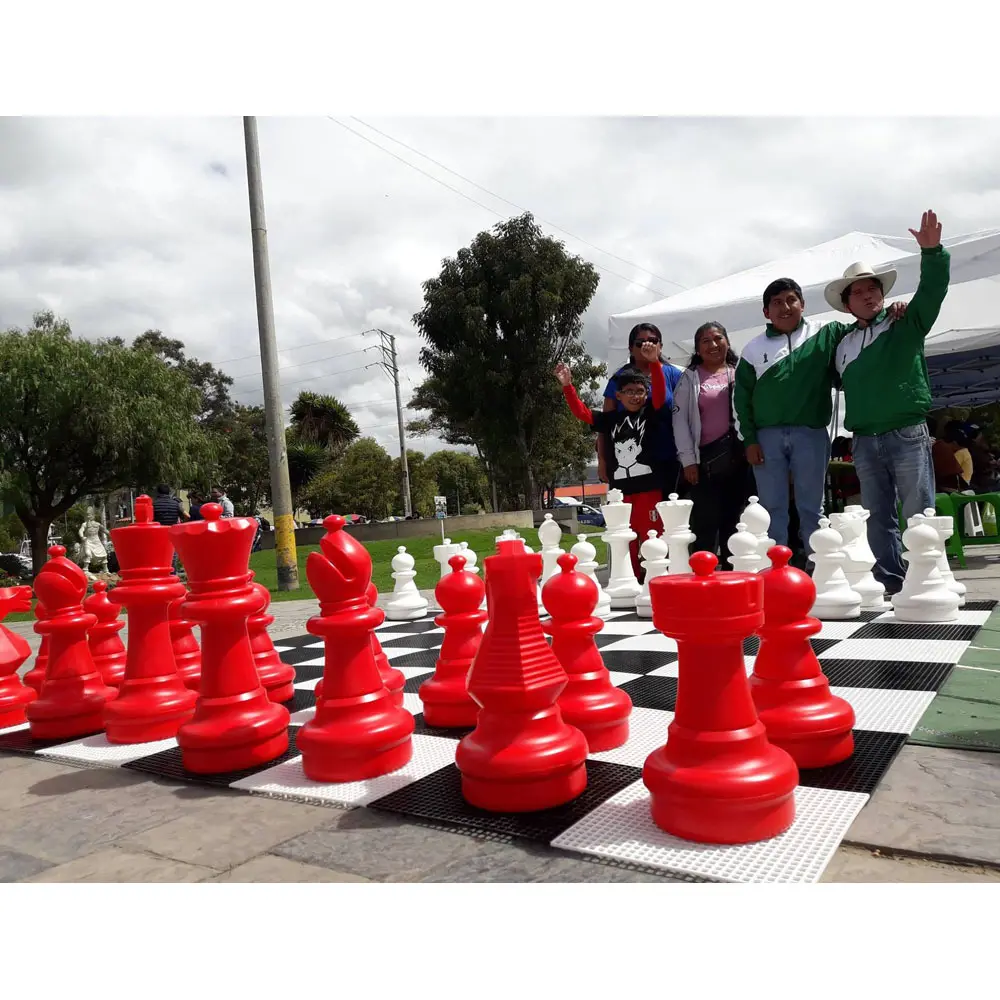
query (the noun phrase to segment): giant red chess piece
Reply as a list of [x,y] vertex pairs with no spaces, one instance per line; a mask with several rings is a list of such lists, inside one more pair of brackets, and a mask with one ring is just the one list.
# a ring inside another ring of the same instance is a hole
[[87,577],[82,569],[66,558],[64,546],[51,546],[48,559],[35,580],[35,591],[45,606],[45,617],[35,624],[36,631],[51,638],[49,657],[40,694],[26,709],[31,737],[40,740],[72,739],[96,733],[103,729],[103,713],[107,703],[116,697],[116,690],[106,685],[92,659],[87,640],[87,632],[96,622],[96,616],[84,612],[82,602],[87,590]]
[[185,594],[171,602],[169,609],[169,627],[173,652],[178,674],[186,686],[193,691],[199,691],[201,668],[201,648],[194,634],[192,624],[184,615],[184,606],[187,592],[185,588]]
[[40,644],[33,667],[24,676],[23,681],[39,694],[45,677],[49,656],[50,638],[48,633],[41,630],[38,625],[46,620],[48,616],[42,603],[37,594],[33,613],[36,620],[34,631],[42,636]]
[[98,620],[88,633],[88,642],[92,658],[107,686],[118,687],[124,678],[126,663],[126,649],[118,634],[126,625],[119,617],[119,608],[110,602],[107,595],[107,582],[98,579],[93,585],[94,593],[83,602],[84,611],[95,616]]
[[494,812],[523,812],[540,810],[564,804],[582,793],[587,783],[586,760],[588,745],[582,731],[565,723],[556,701],[569,681],[565,671],[546,641],[538,616],[537,581],[542,569],[542,556],[528,553],[521,539],[499,541],[496,554],[485,559],[489,622],[469,676],[468,691],[481,707],[475,730],[460,741],[454,760],[462,776],[462,794],[471,805]]
[[201,677],[194,717],[181,726],[177,734],[184,768],[192,773],[212,774],[240,770],[264,764],[283,754],[289,747],[289,712],[284,706],[271,702],[257,674],[247,628],[247,618],[260,608],[260,595],[253,590],[249,559],[258,524],[249,518],[222,518],[222,506],[211,502],[201,507],[203,520],[178,524],[167,529],[187,572],[190,589],[182,610],[185,618],[201,623],[202,654]]
[[254,582],[252,586],[259,599],[260,608],[248,618],[248,633],[259,678],[271,701],[279,703],[291,700],[294,696],[295,669],[281,660],[267,631],[269,625],[274,622],[274,617],[266,612],[271,600],[270,593],[266,587]]
[[25,723],[25,707],[37,698],[37,692],[22,681],[17,671],[31,653],[30,645],[24,638],[2,625],[2,621],[8,614],[29,611],[31,607],[32,591],[28,585],[0,589],[0,730]]
[[128,608],[129,631],[125,675],[119,687],[119,696],[105,708],[105,729],[109,743],[126,744],[150,742],[174,737],[182,723],[192,716],[197,695],[187,688],[178,673],[172,649],[168,615],[170,603],[185,593],[184,586],[172,572],[173,548],[168,528],[153,522],[153,505],[150,497],[143,495],[136,498],[133,524],[111,530],[111,536],[119,561],[121,582],[109,594],[110,603]]
[[763,623],[763,582],[759,575],[733,572],[715,573],[716,555],[698,551],[689,559],[693,574],[660,576],[649,583],[654,623],[661,632],[676,639],[678,647],[678,688],[674,720],[669,724],[667,744],[649,755],[643,769],[643,782],[650,791],[652,819],[664,831],[690,841],[729,844],[745,843],[773,838],[791,826],[795,816],[794,791],[798,781],[798,769],[789,754],[769,742],[763,723],[758,718],[750,692],[741,643]]
[[623,745],[628,739],[632,702],[627,693],[614,685],[593,638],[604,626],[603,620],[593,615],[599,596],[598,586],[593,580],[575,570],[577,558],[567,552],[556,560],[562,571],[553,575],[542,588],[543,603],[551,618],[541,626],[552,638],[552,648],[570,679],[557,702],[566,722],[584,732],[591,753],[609,750]]
[[435,599],[444,612],[435,618],[435,623],[444,629],[444,637],[432,677],[421,685],[418,692],[423,705],[424,720],[428,725],[443,728],[470,728],[475,726],[479,712],[479,706],[468,692],[469,672],[482,640],[482,625],[489,615],[481,607],[485,593],[485,586],[478,574],[465,571],[466,559],[461,555],[454,555],[449,560],[452,571],[441,578],[435,589]]
[[772,565],[759,574],[764,586],[765,623],[759,630],[760,646],[750,680],[751,692],[761,721],[771,742],[788,752],[801,769],[823,767],[841,762],[853,753],[855,714],[849,702],[832,694],[809,638],[821,631],[822,622],[808,615],[815,601],[816,587],[809,575],[787,564],[793,553],[786,546],[774,546],[767,552]]

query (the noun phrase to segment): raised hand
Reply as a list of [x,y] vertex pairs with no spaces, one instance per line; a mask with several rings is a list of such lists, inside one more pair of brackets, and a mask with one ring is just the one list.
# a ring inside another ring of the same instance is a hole
[[640,350],[642,355],[645,360],[651,363],[658,360],[660,351],[660,345],[652,342],[647,341],[641,344]]
[[909,230],[916,240],[919,246],[924,249],[935,248],[941,244],[941,238],[942,228],[933,210],[927,210],[923,214],[919,231]]
[[572,385],[572,373],[568,366],[564,363],[558,363],[554,370],[554,374],[560,385],[564,386]]

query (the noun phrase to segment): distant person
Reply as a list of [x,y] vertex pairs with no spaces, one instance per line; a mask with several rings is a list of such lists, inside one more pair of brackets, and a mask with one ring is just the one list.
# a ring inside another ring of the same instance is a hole
[[968,445],[973,465],[973,473],[971,481],[971,488],[977,493],[991,492],[995,490],[997,485],[997,464],[990,450],[988,442],[981,426],[974,423],[966,423],[963,427],[968,441]]
[[222,515],[225,519],[234,517],[234,506],[232,502],[225,493],[224,489],[217,485],[212,487],[211,492],[212,502],[222,506]]
[[172,495],[168,485],[162,484],[157,487],[153,505],[153,522],[170,527],[181,521],[189,521],[189,515],[185,513],[178,498]]
[[188,497],[189,501],[189,516],[191,521],[203,520],[201,513],[201,507],[204,501],[200,493],[193,491],[189,491]]

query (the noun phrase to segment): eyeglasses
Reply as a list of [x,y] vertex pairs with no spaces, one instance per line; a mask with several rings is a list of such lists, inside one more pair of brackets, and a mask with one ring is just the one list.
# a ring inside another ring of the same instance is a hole
[[621,394],[628,397],[637,398],[646,396],[646,390],[642,388],[629,388],[621,390]]

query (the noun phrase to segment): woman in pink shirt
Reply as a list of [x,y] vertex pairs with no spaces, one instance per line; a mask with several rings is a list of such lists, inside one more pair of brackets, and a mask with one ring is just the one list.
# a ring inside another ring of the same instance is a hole
[[709,550],[719,555],[721,569],[730,569],[727,540],[733,533],[751,492],[749,468],[733,426],[732,390],[738,358],[731,349],[725,328],[720,323],[708,322],[696,330],[693,355],[676,388],[673,426],[678,456],[685,480],[691,487],[689,498],[694,501],[690,526],[696,537],[691,551]]

